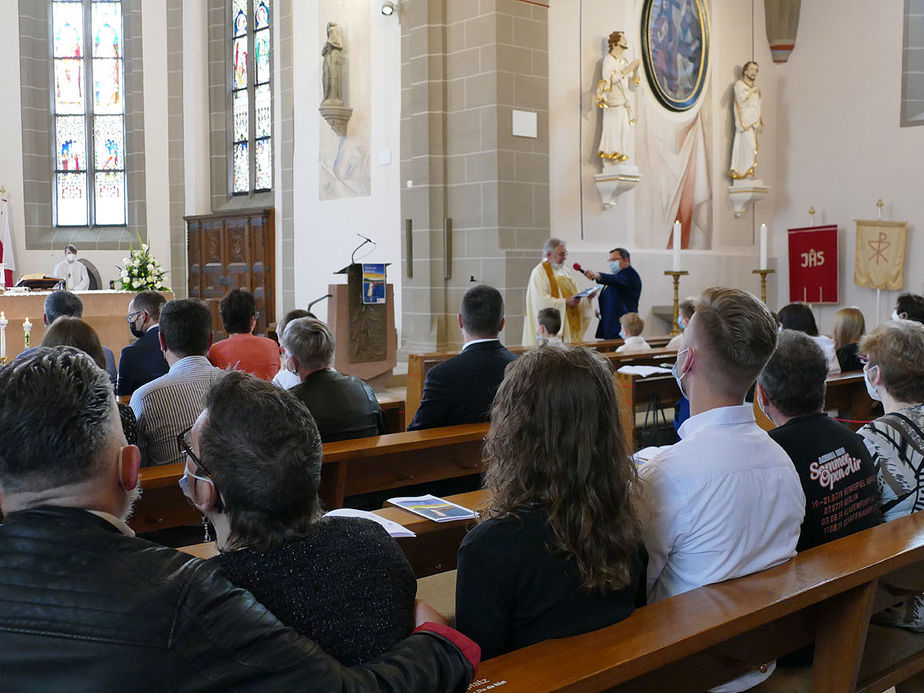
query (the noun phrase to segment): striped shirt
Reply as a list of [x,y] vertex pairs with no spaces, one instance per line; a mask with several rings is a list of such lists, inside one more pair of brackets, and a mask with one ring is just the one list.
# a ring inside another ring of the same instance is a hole
[[142,467],[183,462],[183,457],[179,450],[176,439],[179,434],[194,423],[205,407],[205,396],[212,383],[225,372],[211,365],[206,356],[195,355],[182,358],[171,366],[168,373],[138,388],[131,397],[130,405],[137,419],[138,443],[142,457]]

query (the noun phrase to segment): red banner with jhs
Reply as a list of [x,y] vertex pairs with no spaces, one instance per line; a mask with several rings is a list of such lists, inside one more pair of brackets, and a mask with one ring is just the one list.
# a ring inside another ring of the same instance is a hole
[[789,268],[790,302],[823,303],[838,303],[838,272],[837,229],[836,225],[789,229]]

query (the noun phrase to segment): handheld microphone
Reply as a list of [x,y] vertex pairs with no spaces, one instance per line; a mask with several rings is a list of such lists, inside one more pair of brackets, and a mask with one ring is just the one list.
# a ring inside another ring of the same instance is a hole
[[574,263],[573,266],[574,269],[579,272],[583,272],[582,265],[581,267],[580,263]]

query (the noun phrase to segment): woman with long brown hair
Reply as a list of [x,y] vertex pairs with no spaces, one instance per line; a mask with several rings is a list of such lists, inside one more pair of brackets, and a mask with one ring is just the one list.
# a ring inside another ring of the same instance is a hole
[[641,536],[635,496],[637,477],[617,415],[616,394],[609,367],[594,352],[581,348],[535,350],[510,363],[493,404],[490,430],[485,445],[485,486],[493,495],[478,524],[465,538],[459,552],[456,598],[457,628],[480,644],[484,659],[543,640],[590,631],[619,621],[632,613],[646,573],[640,556]]

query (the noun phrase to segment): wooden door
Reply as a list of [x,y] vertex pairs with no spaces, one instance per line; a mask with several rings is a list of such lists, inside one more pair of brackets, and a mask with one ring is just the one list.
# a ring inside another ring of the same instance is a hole
[[275,323],[274,259],[275,253],[275,233],[272,208],[185,217],[187,227],[189,296],[203,299],[208,304],[212,315],[216,340],[227,336],[220,319],[218,306],[221,299],[232,289],[241,287],[250,290],[254,295],[259,316],[254,333],[265,335],[269,326]]

